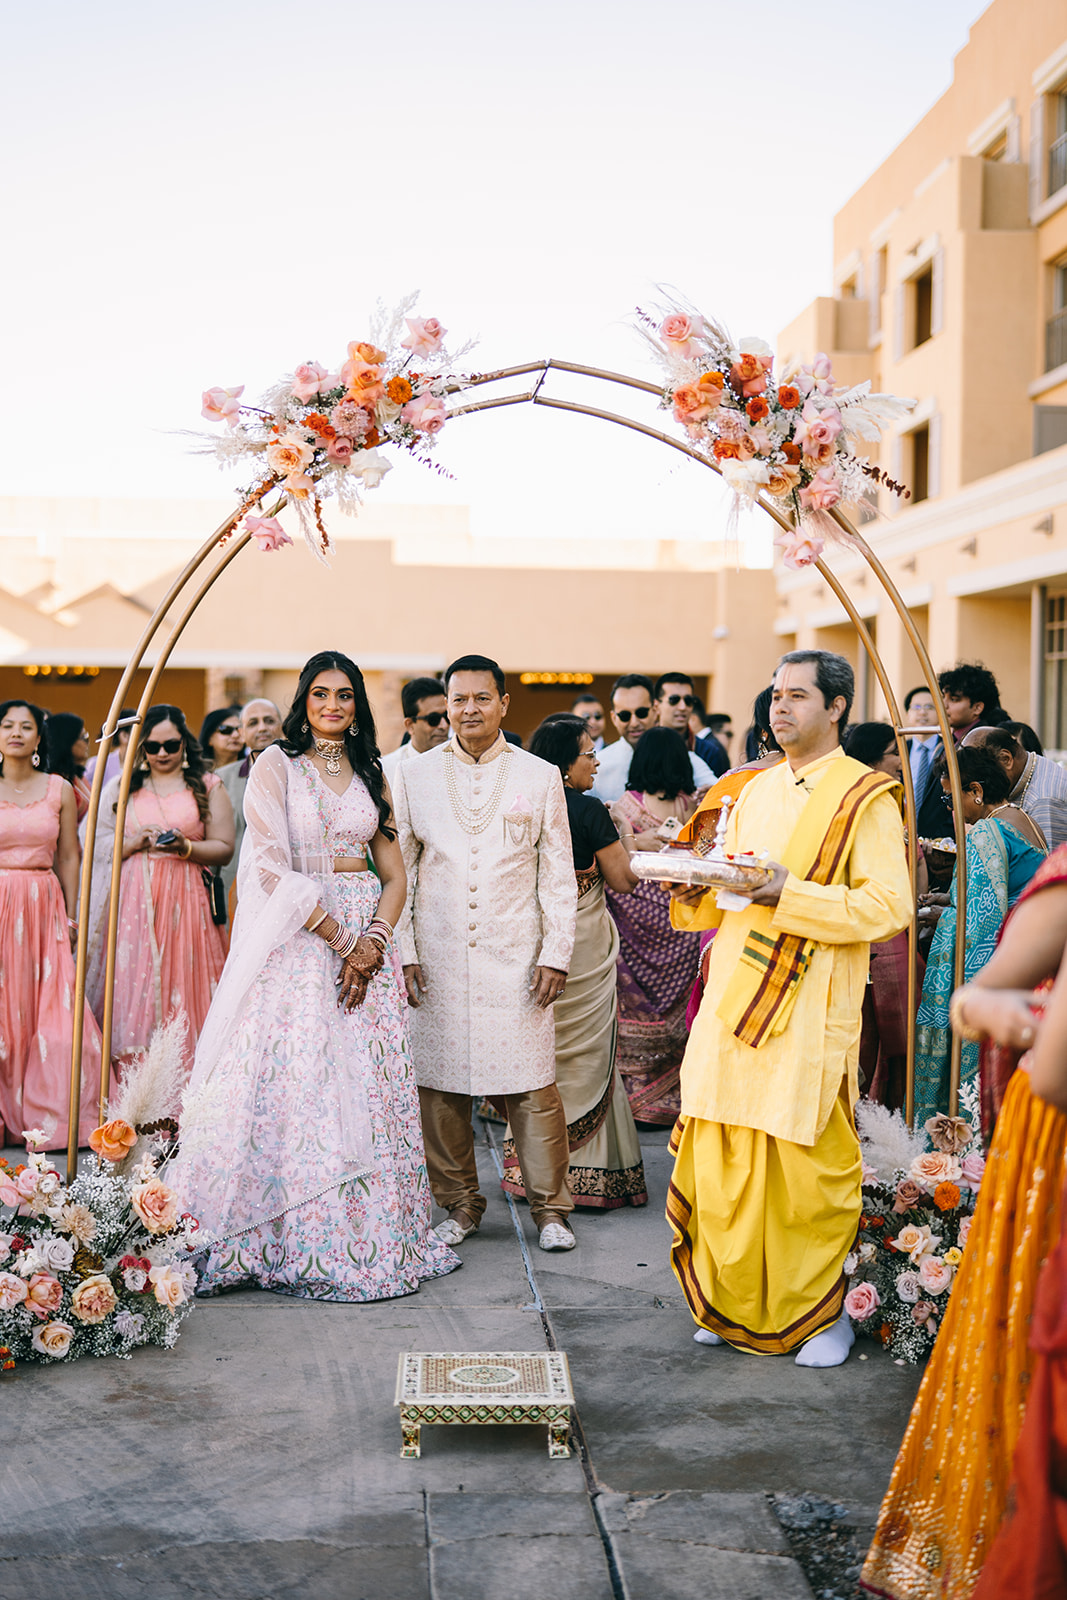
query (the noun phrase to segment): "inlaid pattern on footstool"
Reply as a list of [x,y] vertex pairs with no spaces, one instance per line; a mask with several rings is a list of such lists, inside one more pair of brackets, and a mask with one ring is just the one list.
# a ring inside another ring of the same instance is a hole
[[548,1428],[548,1447],[550,1458],[569,1457],[570,1412],[573,1396],[566,1354],[547,1352],[419,1352],[400,1355],[395,1402],[400,1409],[403,1457],[421,1456],[421,1424],[545,1424]]

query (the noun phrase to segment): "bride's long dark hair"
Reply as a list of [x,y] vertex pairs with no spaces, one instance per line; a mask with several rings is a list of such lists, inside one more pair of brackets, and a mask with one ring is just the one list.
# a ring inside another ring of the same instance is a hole
[[291,758],[307,753],[314,746],[314,735],[309,726],[306,711],[309,692],[316,678],[323,672],[338,671],[348,678],[354,693],[354,720],[343,736],[346,754],[354,772],[365,784],[377,808],[381,832],[389,841],[395,838],[390,808],[384,797],[384,782],[374,721],[361,671],[349,657],[337,651],[323,651],[312,656],[303,667],[290,710],[283,723],[283,736],[279,743],[284,753]]

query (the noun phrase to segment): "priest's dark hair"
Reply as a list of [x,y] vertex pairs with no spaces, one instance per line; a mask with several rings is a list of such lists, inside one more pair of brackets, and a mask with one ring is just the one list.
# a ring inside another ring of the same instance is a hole
[[443,675],[443,680],[448,690],[452,676],[458,672],[469,672],[488,673],[492,675],[499,695],[502,699],[506,691],[506,682],[505,675],[499,664],[490,658],[477,654],[468,654],[453,661],[446,669]]
[[312,656],[302,668],[290,710],[283,722],[283,737],[277,742],[288,757],[295,758],[312,750],[315,741],[306,714],[308,696],[315,679],[324,672],[339,671],[348,678],[354,693],[354,720],[343,736],[345,752],[354,773],[364,782],[377,809],[381,831],[388,840],[396,838],[391,810],[384,793],[384,782],[374,720],[361,671],[351,659],[339,651],[322,651]]

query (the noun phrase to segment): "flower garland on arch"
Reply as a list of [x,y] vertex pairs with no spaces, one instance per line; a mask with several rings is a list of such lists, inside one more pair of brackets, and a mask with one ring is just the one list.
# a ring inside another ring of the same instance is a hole
[[[228,429],[221,435],[198,435],[200,452],[213,455],[223,469],[234,461],[253,464],[258,480],[241,492],[249,509],[275,484],[297,512],[309,548],[324,561],[332,545],[320,511],[324,497],[334,496],[342,512],[357,515],[365,492],[377,487],[392,467],[378,445],[398,444],[418,458],[428,460],[446,420],[446,396],[465,389],[469,380],[455,371],[456,363],[474,346],[471,340],[450,354],[444,342],[447,331],[438,319],[413,316],[417,295],[410,296],[391,312],[379,304],[367,339],[349,342],[347,359],[334,372],[310,359],[282,377],[256,407],[243,401],[244,386],[212,387],[202,394],[202,417]],[[276,517],[249,517],[244,526],[262,550],[274,550],[291,541]],[[447,476],[445,468],[428,463]]]
[[773,352],[767,342],[751,336],[734,342],[723,327],[690,308],[673,301],[654,315],[637,309],[638,326],[667,377],[661,408],[670,410],[700,452],[715,461],[734,496],[735,511],[766,496],[791,508],[795,525],[775,539],[789,568],[808,566],[822,554],[825,537],[844,538],[829,513],[836,505],[858,505],[871,495],[878,480],[908,498],[910,492],[889,480],[856,451],[861,441],[878,442],[886,426],[911,411],[916,401],[872,392],[869,380],[845,389],[836,385],[829,357],[820,353],[811,364],[792,363],[775,378]]

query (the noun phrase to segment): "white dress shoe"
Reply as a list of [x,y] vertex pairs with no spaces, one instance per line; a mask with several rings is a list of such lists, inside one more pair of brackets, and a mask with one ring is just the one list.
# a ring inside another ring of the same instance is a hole
[[572,1231],[566,1226],[557,1222],[547,1223],[541,1230],[538,1242],[541,1249],[547,1251],[570,1250],[576,1246],[576,1238]]
[[473,1223],[465,1228],[451,1217],[436,1226],[433,1230],[439,1239],[447,1245],[455,1247],[476,1231],[476,1227]]

